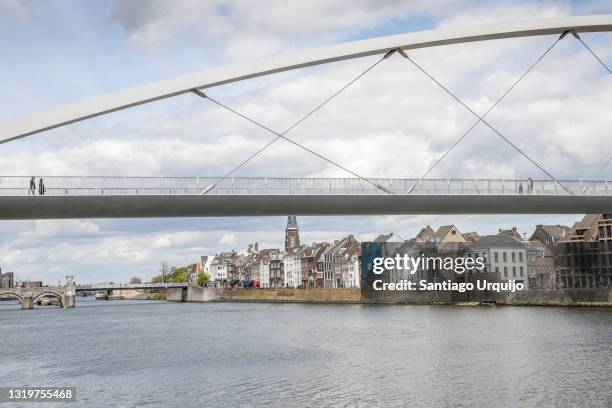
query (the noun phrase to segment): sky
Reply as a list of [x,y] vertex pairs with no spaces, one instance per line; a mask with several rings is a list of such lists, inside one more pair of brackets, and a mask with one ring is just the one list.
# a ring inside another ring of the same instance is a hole
[[[612,1],[407,1],[354,0],[270,1],[144,0],[122,1],[36,1],[0,0],[0,122],[133,86],[257,58],[343,42],[414,31],[526,19],[612,13]],[[95,118],[0,145],[0,175],[221,176],[272,138],[270,134],[194,95],[188,94]],[[162,259],[177,267],[198,261],[199,256],[235,249],[243,250],[253,241],[262,247],[283,248],[286,217],[237,217],[161,219],[0,221],[0,269],[15,272],[19,278],[55,283],[72,274],[78,282],[128,281],[134,275],[146,280],[157,274]],[[418,178],[474,121],[473,116],[401,57],[386,60],[337,98],[291,132],[291,138],[368,177]],[[612,127],[612,79],[578,42],[569,36],[558,44],[489,116],[487,120],[559,179],[591,179],[612,153],[607,138]],[[414,50],[408,54],[478,112],[485,112],[522,72],[556,40],[556,35],[530,38],[509,39]],[[283,130],[379,58],[375,56],[288,72],[212,88],[206,93],[275,129]],[[298,217],[302,242],[331,241],[353,233],[361,241],[392,231],[407,239],[415,236],[422,227],[454,224],[461,230],[489,234],[514,226],[529,235],[537,224],[572,224],[582,217],[578,215],[498,215]],[[537,168],[481,124],[430,174],[431,178],[547,178]],[[345,177],[342,171],[281,140],[238,171],[237,176]],[[608,65],[612,64],[611,33],[590,33],[581,35]],[[612,166],[601,173],[599,179],[612,178]]]

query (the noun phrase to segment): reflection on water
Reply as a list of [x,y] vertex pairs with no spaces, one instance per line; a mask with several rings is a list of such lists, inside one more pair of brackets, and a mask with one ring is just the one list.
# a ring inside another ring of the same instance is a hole
[[571,406],[608,407],[612,406],[612,308],[555,308],[265,304],[189,304],[137,301],[95,301],[91,298],[78,298],[77,309],[45,308],[22,312],[14,302],[0,302],[1,348],[0,385],[76,386],[79,406],[247,406],[458,406],[533,406],[542,407]]

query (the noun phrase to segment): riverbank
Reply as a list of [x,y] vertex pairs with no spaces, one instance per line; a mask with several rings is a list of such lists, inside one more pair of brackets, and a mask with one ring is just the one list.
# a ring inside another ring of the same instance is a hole
[[470,292],[436,291],[375,291],[371,289],[348,288],[338,289],[240,289],[206,288],[190,286],[185,289],[177,288],[168,289],[166,300],[177,302],[245,302],[278,303],[318,303],[341,304],[419,304],[424,305],[439,304],[472,305],[542,306],[571,306],[612,307],[612,289],[573,289],[552,291],[542,290],[527,290],[515,292],[500,292],[474,291]]

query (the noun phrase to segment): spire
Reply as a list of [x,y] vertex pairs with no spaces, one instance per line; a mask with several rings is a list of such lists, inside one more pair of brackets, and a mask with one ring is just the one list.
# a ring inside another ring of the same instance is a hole
[[287,229],[298,229],[297,221],[296,216],[288,216],[287,227]]
[[300,246],[299,235],[299,231],[296,216],[288,216],[287,225],[285,232],[285,251],[288,252]]

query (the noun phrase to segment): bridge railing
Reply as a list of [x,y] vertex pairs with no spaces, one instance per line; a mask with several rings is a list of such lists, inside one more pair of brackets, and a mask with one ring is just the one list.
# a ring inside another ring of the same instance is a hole
[[[592,181],[570,180],[555,181],[549,180],[533,180],[533,189],[529,190],[529,182],[525,180],[467,179],[383,179],[377,178],[370,181],[396,194],[421,194],[434,195],[438,194],[475,195],[569,195],[567,194],[605,196],[612,195],[612,188],[607,181]],[[154,195],[198,195],[220,179],[212,177],[131,177],[52,176],[43,178],[47,196]],[[246,195],[251,194],[275,195],[387,194],[372,184],[357,178],[273,178],[231,177],[223,180],[206,194]],[[24,196],[30,194],[30,176],[0,176],[0,196]],[[39,177],[37,177],[34,195],[39,195]]]

